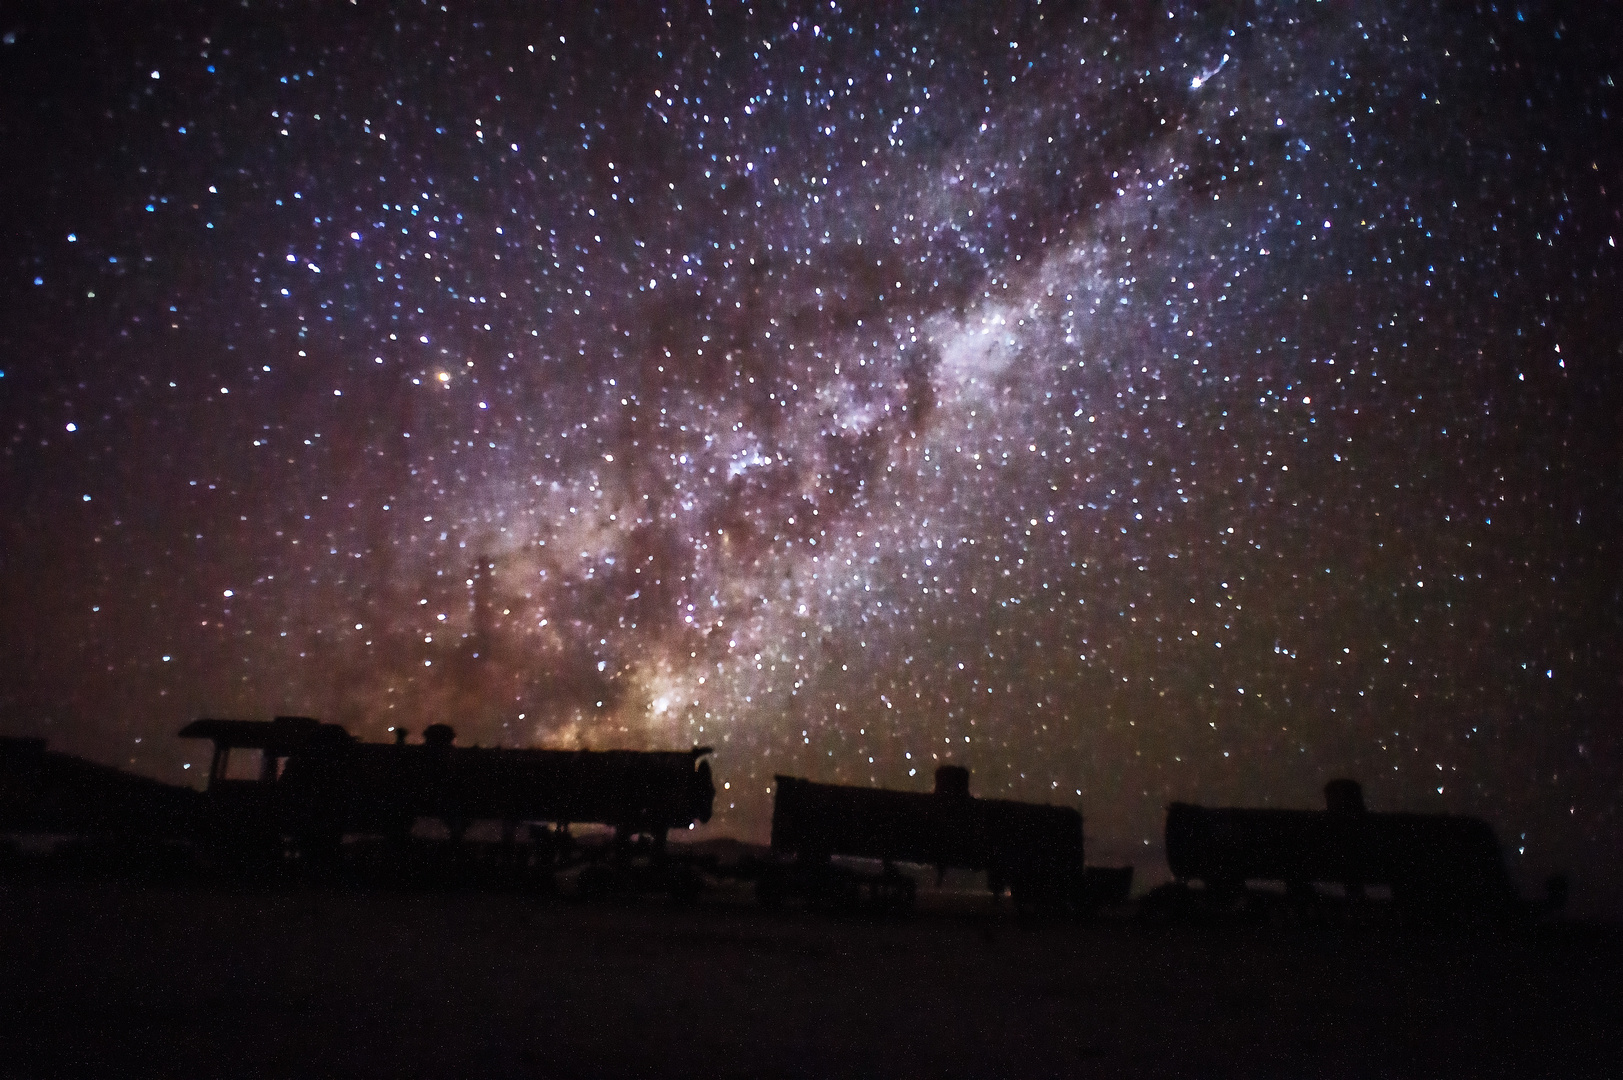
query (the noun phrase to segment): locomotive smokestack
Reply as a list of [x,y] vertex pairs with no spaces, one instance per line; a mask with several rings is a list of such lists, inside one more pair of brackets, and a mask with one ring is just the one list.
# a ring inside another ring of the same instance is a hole
[[940,765],[935,772],[935,795],[953,799],[966,799],[970,798],[969,787],[969,770],[965,767],[950,765]]

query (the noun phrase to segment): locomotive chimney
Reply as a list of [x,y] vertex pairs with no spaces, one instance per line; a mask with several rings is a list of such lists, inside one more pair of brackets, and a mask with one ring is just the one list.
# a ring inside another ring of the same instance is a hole
[[937,796],[954,799],[969,799],[969,770],[963,766],[940,765],[935,772],[935,792]]
[[395,726],[393,730],[395,738],[395,745],[400,746],[406,745],[409,729],[401,726]]
[[1334,779],[1327,783],[1324,790],[1327,808],[1332,814],[1355,814],[1365,812],[1365,806],[1360,785],[1356,780],[1341,778]]

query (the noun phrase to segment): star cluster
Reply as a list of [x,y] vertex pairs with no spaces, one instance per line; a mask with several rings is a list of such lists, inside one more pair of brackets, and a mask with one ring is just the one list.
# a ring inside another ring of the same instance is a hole
[[266,5],[47,15],[3,28],[8,313],[0,327],[6,637],[0,723],[174,781],[193,764],[172,731],[195,715],[315,714],[371,738],[445,719],[483,745],[716,746],[721,831],[763,836],[773,773],[922,789],[940,760],[970,765],[977,793],[1081,805],[1099,856],[1154,862],[1167,800],[1315,806],[1327,778],[1360,777],[1374,807],[1479,813],[1496,822],[1520,868],[1585,867],[1619,843],[1617,484],[1619,156],[1615,32],[1501,4],[1445,13],[1385,3],[933,6],[721,3],[444,10],[437,4]]

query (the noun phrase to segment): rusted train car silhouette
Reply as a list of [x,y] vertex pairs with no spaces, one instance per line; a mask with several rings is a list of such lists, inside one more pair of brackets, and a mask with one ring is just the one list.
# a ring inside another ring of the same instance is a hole
[[[774,903],[787,895],[854,900],[859,891],[881,906],[905,907],[913,898],[914,882],[895,868],[896,862],[985,872],[989,889],[996,895],[1008,888],[1017,904],[1048,908],[1070,907],[1086,901],[1090,876],[1084,866],[1083,816],[1074,808],[971,797],[968,769],[944,764],[936,770],[934,792],[924,793],[823,784],[788,776],[776,776],[771,845],[778,863],[763,873],[758,885],[763,902]],[[834,855],[880,861],[884,870],[870,874],[831,863]],[[1130,882],[1131,869],[1095,874],[1092,881]]]
[[[339,725],[298,717],[278,717],[273,722],[201,719],[180,730],[181,737],[211,740],[214,746],[205,801],[213,834],[245,841],[287,839],[306,855],[328,853],[347,834],[367,834],[403,840],[421,818],[438,819],[455,840],[475,821],[496,821],[510,841],[519,827],[542,823],[564,830],[575,823],[611,826],[620,842],[640,837],[662,850],[668,830],[710,820],[715,791],[706,746],[678,752],[545,750],[456,747],[454,730],[441,723],[426,728],[422,743],[408,744],[402,729],[393,744],[360,742]],[[257,751],[257,763],[240,779],[229,764],[234,751]]]
[[[1527,909],[1506,869],[1500,844],[1491,826],[1477,818],[1456,815],[1374,812],[1365,809],[1361,788],[1355,781],[1343,779],[1327,783],[1325,811],[1260,808],[1210,808],[1175,802],[1168,807],[1165,830],[1166,856],[1172,873],[1179,883],[1200,882],[1211,899],[1224,904],[1241,896],[1248,882],[1282,882],[1289,896],[1314,897],[1316,885],[1337,885],[1347,897],[1359,898],[1372,886],[1388,890],[1396,906],[1433,915],[1508,913]],[[1548,906],[1558,906],[1564,894],[1564,879],[1550,879]]]

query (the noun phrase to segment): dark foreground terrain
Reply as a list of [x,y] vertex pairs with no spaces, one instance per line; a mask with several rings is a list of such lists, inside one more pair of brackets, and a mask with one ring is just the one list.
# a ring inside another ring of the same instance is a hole
[[1025,925],[970,901],[934,905],[903,921],[844,918],[789,908],[772,914],[725,896],[676,910],[658,901],[588,905],[498,895],[263,892],[218,888],[0,882],[0,1077],[120,1076],[369,1077],[859,1076],[1000,1077],[1051,1076],[1623,1076],[1623,936],[1614,929],[1556,925],[1507,937],[1345,927],[1327,932],[1296,927],[1151,928],[1126,920]]

